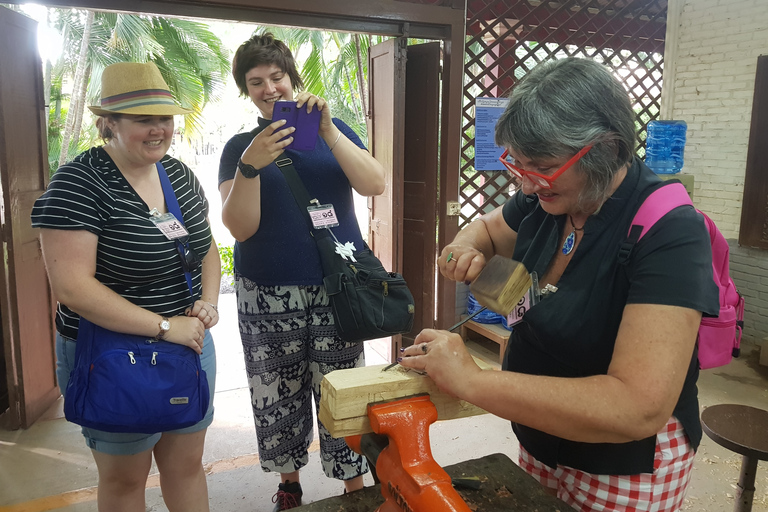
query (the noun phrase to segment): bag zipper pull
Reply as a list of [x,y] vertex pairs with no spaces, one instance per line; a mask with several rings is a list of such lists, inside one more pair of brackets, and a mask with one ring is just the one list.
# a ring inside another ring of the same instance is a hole
[[134,353],[132,352],[128,352],[128,353],[130,360],[131,364],[136,364],[136,361],[134,357]]
[[384,296],[387,296],[388,294],[388,282],[386,281],[382,281],[382,283],[384,290]]
[[151,363],[152,365],[156,365],[157,364],[156,357],[158,354],[158,352],[153,352],[152,354],[152,358]]

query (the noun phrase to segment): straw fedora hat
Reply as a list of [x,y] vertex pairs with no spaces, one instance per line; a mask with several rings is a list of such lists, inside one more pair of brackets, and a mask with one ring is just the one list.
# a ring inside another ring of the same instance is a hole
[[153,62],[143,63],[136,63],[124,62],[110,65],[103,70],[100,105],[87,107],[97,116],[113,114],[151,115],[172,115],[190,113],[190,109],[183,108],[177,105],[157,66]]

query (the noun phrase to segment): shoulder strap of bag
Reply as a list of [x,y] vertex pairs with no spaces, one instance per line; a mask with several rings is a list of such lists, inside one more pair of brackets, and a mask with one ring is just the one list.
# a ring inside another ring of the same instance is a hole
[[[156,165],[158,172],[166,203],[169,212],[173,214],[180,223],[184,226],[183,218],[178,201],[166,171],[162,163],[158,161]],[[184,273],[191,296],[194,298],[192,280],[190,272],[185,271]],[[177,246],[181,245],[177,239],[175,242]]]
[[317,199],[311,199],[307,190],[296,170],[290,158],[282,156],[274,162],[282,172],[298,206],[307,222],[310,233],[315,239],[331,236],[328,229],[315,230],[313,225],[307,208],[313,204],[318,203]]
[[663,183],[654,190],[643,200],[630,225],[626,239],[622,244],[619,251],[619,263],[625,263],[629,261],[633,248],[648,231],[665,215],[680,206],[693,204],[683,184],[676,180]]

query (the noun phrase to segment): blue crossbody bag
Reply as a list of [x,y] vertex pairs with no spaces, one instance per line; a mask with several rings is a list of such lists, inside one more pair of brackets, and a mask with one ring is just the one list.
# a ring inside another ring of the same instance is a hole
[[[64,412],[67,420],[85,427],[111,432],[138,433],[154,433],[179,429],[194,425],[203,419],[209,407],[210,395],[206,374],[202,368],[199,355],[188,347],[152,338],[115,332],[96,325],[81,316],[78,332],[75,361],[65,393]],[[183,225],[183,217],[165,169],[158,163],[158,170],[168,209]],[[185,271],[190,294],[193,298],[191,275]]]

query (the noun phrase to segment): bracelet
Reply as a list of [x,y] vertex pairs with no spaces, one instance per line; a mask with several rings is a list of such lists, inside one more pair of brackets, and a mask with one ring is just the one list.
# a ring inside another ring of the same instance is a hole
[[208,305],[215,311],[218,313],[218,309],[217,306],[209,302],[204,302]]
[[338,134],[333,144],[330,148],[331,153],[334,149],[336,145],[337,145],[341,135],[341,131],[339,130]]

